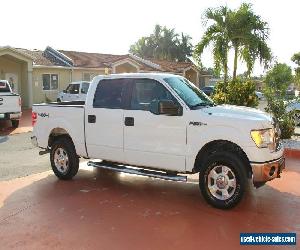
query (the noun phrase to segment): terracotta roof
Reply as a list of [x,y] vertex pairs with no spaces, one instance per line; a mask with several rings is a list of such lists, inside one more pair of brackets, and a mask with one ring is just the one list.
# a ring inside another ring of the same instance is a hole
[[[147,58],[149,59],[144,59],[129,55],[130,54],[121,55],[105,54],[73,51],[59,50],[58,51],[72,60],[74,67],[91,68],[111,68],[113,64],[119,61],[126,59],[131,61],[139,66],[140,70],[145,71],[157,71],[166,72],[181,73],[187,68],[195,65],[191,62],[177,62],[162,60]],[[59,60],[50,54],[45,51],[37,50],[31,50],[19,48],[15,49],[34,58],[34,65],[57,66],[69,66],[60,60]]]

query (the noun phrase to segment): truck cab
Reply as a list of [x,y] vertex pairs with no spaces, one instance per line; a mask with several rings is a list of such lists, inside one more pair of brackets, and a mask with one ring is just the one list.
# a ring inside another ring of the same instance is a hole
[[[283,149],[279,141],[280,131],[274,119],[268,114],[252,108],[223,105],[217,105],[193,84],[183,77],[170,74],[139,74],[120,74],[95,77],[89,89],[85,103],[71,102],[34,105],[33,111],[36,115],[37,120],[34,130],[33,143],[49,152],[52,169],[60,179],[70,179],[77,173],[79,165],[77,156],[91,159],[89,165],[110,169],[116,171],[143,175],[165,179],[185,181],[187,174],[199,173],[199,187],[205,199],[213,206],[224,209],[233,207],[242,199],[248,183],[246,179],[251,178],[256,188],[268,181],[278,177],[284,167]],[[97,162],[92,159],[101,159],[102,163]]]
[[89,88],[90,82],[84,81],[80,81],[78,82],[73,82],[69,84],[67,88],[58,94],[57,100],[58,102],[67,101],[85,101],[87,93]]

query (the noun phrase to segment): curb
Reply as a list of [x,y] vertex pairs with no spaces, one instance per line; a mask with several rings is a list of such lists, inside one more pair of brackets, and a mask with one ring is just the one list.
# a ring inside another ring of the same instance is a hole
[[285,157],[288,157],[300,159],[300,150],[295,149],[291,149],[287,148],[285,150],[284,148],[284,153]]

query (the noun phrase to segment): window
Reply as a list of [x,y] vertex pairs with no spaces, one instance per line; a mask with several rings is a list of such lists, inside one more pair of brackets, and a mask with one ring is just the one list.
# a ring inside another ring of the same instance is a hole
[[0,81],[0,92],[11,92],[9,85],[6,81]]
[[121,109],[124,108],[125,86],[126,80],[124,79],[109,79],[105,80],[101,80],[98,84],[95,94],[93,104],[93,108],[98,108]]
[[89,87],[90,83],[88,82],[84,82],[82,83],[81,92],[83,94],[87,94]]
[[80,84],[71,84],[69,88],[68,89],[69,92],[67,93],[74,94],[79,94],[79,92]]
[[94,78],[95,74],[93,73],[83,73],[83,79],[81,80],[86,81],[90,81]]
[[58,74],[44,74],[42,75],[43,83],[43,90],[57,90],[58,88]]
[[139,80],[135,80],[135,85],[134,83],[133,90],[131,104],[131,109],[136,110],[144,110],[149,111],[149,107],[151,102],[157,100],[161,101],[162,100],[171,100],[175,103],[177,103],[176,99],[172,96],[170,92],[160,83],[154,80],[148,79],[137,79]]
[[213,106],[214,104],[212,100],[210,99],[197,88],[186,79],[182,77],[170,77],[164,79],[168,84],[180,97],[189,107],[189,108],[194,109],[200,108],[204,106]]

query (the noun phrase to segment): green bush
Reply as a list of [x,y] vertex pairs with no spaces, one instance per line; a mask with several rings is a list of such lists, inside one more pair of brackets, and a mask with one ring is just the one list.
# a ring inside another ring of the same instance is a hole
[[223,82],[219,82],[216,87],[214,96],[213,97],[214,102],[218,104],[228,104],[241,106],[256,107],[258,104],[258,99],[255,93],[255,84],[251,81],[244,81],[244,82],[239,79],[235,80],[237,81],[231,81],[226,84]]
[[266,111],[272,114],[278,122],[281,130],[281,139],[289,139],[294,134],[295,126],[294,116],[294,112],[286,112],[286,108],[289,103],[289,102],[285,100],[285,90],[279,91],[272,88],[266,88],[264,91],[265,98],[266,96],[267,104]]

